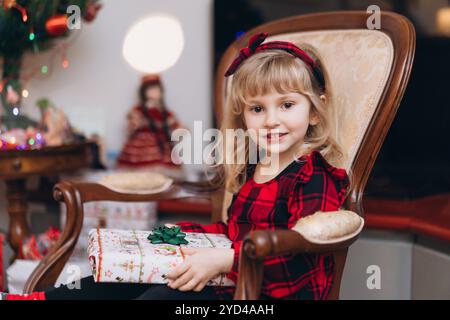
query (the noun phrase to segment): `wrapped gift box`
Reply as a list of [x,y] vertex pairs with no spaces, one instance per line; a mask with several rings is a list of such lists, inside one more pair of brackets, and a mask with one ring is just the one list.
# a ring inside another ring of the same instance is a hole
[[[181,247],[203,247],[230,248],[232,243],[225,234],[193,233],[187,232],[185,238],[189,244],[174,245],[165,243],[159,244],[152,244],[147,238],[152,231],[105,229],[90,229],[89,236],[88,253],[95,282],[151,283],[161,284],[169,282],[163,276],[175,268],[185,260]],[[220,274],[215,278],[210,280],[206,285],[213,286],[235,286],[234,282],[225,276],[227,274]]]

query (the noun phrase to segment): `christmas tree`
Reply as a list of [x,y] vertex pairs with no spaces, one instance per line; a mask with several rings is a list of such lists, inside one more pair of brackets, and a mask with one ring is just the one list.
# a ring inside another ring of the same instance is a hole
[[83,20],[89,22],[93,20],[101,5],[95,0],[0,0],[0,60],[1,70],[0,93],[2,108],[1,112],[0,125],[6,129],[17,128],[25,128],[36,123],[20,113],[21,85],[20,77],[23,54],[27,51],[37,53],[51,48],[54,39],[68,36],[72,30],[79,29]]

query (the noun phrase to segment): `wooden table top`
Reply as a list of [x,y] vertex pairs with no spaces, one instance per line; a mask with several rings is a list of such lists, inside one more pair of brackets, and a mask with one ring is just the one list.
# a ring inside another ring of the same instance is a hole
[[9,179],[24,178],[33,175],[40,175],[60,173],[78,169],[86,166],[89,159],[89,152],[94,142],[86,141],[88,142],[82,142],[58,146],[46,147],[36,149],[24,150],[4,150],[0,151],[0,178]]

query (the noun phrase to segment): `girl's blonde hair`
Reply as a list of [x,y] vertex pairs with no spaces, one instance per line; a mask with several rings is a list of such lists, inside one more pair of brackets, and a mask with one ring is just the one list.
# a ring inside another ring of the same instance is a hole
[[[319,151],[329,163],[337,167],[342,167],[347,156],[344,152],[338,138],[337,118],[333,106],[332,94],[330,90],[329,76],[321,62],[317,51],[309,45],[303,44],[297,46],[307,53],[316,61],[324,76],[326,90],[322,91],[316,79],[302,60],[282,50],[268,50],[259,52],[246,59],[233,76],[231,87],[226,101],[221,131],[224,138],[224,152],[236,154],[244,152],[246,159],[245,163],[228,163],[224,162],[219,173],[222,177],[221,182],[225,184],[225,189],[235,194],[247,179],[249,160],[249,138],[246,139],[244,144],[227,143],[225,129],[247,129],[244,121],[243,112],[249,97],[265,94],[272,91],[280,93],[296,92],[305,95],[311,102],[311,114],[316,114],[320,120],[318,124],[309,127],[305,136],[305,141],[300,150],[300,155],[306,155],[315,150]],[[320,99],[321,94],[325,96],[325,102]]]

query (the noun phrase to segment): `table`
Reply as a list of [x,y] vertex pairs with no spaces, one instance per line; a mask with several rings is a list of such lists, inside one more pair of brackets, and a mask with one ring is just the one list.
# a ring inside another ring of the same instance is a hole
[[13,262],[18,254],[21,241],[30,235],[30,230],[27,220],[27,203],[25,182],[28,177],[35,176],[55,175],[60,173],[72,171],[89,166],[91,158],[91,154],[90,150],[94,146],[94,142],[82,142],[72,144],[50,147],[45,147],[33,150],[10,150],[0,151],[0,179],[4,179],[6,183],[6,198],[8,202],[7,210],[10,217],[10,221],[8,231],[8,240],[11,247],[14,252],[12,259]]

